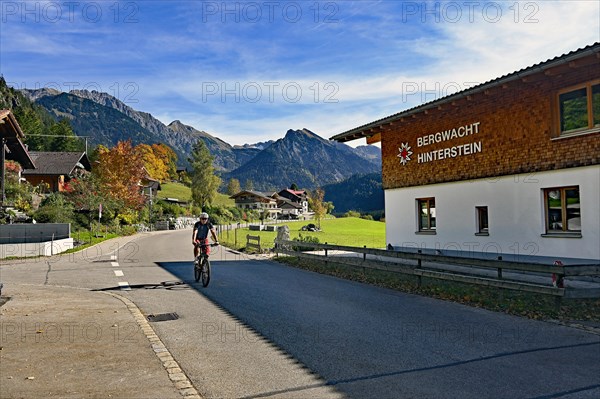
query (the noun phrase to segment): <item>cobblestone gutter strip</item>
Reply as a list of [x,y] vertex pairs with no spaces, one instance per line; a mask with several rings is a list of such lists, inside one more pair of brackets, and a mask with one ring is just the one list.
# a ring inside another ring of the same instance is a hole
[[162,342],[140,310],[131,300],[120,295],[110,292],[103,292],[120,300],[125,304],[148,339],[155,353],[162,363],[175,387],[185,399],[203,399],[202,397],[192,384],[187,376]]

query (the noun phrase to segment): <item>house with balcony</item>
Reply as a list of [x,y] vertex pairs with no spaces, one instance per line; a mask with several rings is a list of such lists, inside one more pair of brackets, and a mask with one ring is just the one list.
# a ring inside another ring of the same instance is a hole
[[262,212],[266,212],[266,219],[276,219],[281,212],[281,210],[278,206],[277,201],[273,196],[274,193],[266,193],[249,190],[244,190],[231,196],[230,198],[234,199],[236,207],[242,210]]
[[[280,207],[284,204],[286,210],[292,211],[292,207],[293,208],[298,210],[293,212],[298,216],[304,214],[309,214],[308,201],[308,197],[306,191],[300,190],[285,189],[278,192],[275,197],[281,201]],[[291,207],[289,204],[290,202],[292,205]]]

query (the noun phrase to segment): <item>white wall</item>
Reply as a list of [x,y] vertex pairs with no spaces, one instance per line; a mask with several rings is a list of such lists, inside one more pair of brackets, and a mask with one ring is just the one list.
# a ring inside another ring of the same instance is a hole
[[[486,258],[493,258],[500,253],[505,260],[530,260],[527,255],[549,257],[564,260],[571,258],[600,261],[600,165],[476,180],[385,190],[386,232],[387,242],[397,247],[414,247],[440,250],[449,254],[454,250],[484,254]],[[543,188],[578,185],[580,192],[582,227],[581,238],[541,237],[545,232]],[[415,234],[418,230],[416,198],[435,197],[437,230],[435,235]],[[476,206],[488,206],[489,236],[476,236]],[[536,259],[547,261],[551,259]]]
[[58,254],[73,248],[74,246],[73,238],[67,238],[58,240],[35,243],[4,244],[0,244],[0,259],[12,257],[24,258],[25,257],[50,256]]

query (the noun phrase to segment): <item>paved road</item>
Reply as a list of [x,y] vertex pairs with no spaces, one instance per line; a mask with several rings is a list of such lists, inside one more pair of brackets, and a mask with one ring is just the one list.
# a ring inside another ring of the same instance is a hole
[[[516,317],[346,281],[284,266],[269,261],[249,260],[222,249],[212,255],[213,278],[208,288],[192,283],[190,231],[140,236],[119,250],[118,267],[124,276],[115,276],[108,249],[94,261],[84,265],[76,262],[54,263],[46,275],[20,277],[60,285],[77,285],[95,289],[118,289],[118,282],[127,281],[132,289],[123,292],[147,314],[177,312],[181,319],[152,324],[155,330],[194,383],[206,397],[267,397],[432,398],[600,398],[600,336],[579,330]],[[184,282],[169,286],[163,282]]]

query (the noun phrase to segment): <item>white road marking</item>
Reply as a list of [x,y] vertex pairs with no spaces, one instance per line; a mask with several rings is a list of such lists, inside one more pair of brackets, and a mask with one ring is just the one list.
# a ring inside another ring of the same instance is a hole
[[117,260],[117,255],[111,255],[110,260]]
[[118,267],[119,265],[119,263],[117,262],[111,262],[111,266],[114,267]]
[[118,286],[122,289],[120,290],[127,290],[127,291],[131,290],[131,289],[128,282],[118,282]]
[[124,276],[124,273],[120,270],[114,270],[114,272],[115,276],[119,277]]

